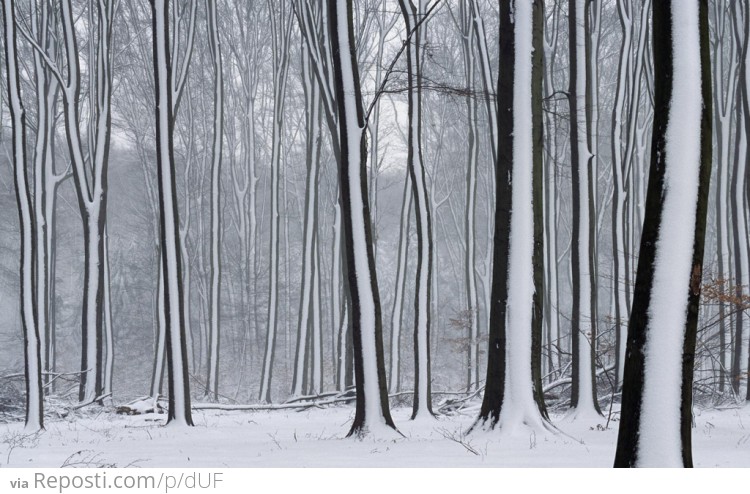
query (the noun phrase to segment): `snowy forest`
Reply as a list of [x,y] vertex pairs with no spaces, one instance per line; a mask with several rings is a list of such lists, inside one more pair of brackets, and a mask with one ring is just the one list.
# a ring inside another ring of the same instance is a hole
[[0,454],[2,466],[185,466],[191,459],[169,453],[171,446],[206,448],[190,454],[194,466],[600,466],[633,467],[750,466],[750,342],[750,3],[738,0],[0,0]]

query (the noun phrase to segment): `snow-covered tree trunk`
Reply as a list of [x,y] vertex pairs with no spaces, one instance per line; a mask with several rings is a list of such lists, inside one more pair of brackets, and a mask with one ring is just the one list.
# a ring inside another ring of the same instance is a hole
[[618,75],[612,117],[612,135],[611,139],[612,153],[613,183],[612,216],[612,246],[613,268],[612,281],[615,334],[616,358],[615,378],[617,385],[621,384],[625,362],[625,350],[628,310],[626,296],[629,289],[623,278],[627,271],[625,258],[626,246],[624,226],[625,197],[626,191],[623,157],[623,142],[625,129],[626,105],[628,90],[627,80],[631,75],[633,25],[632,6],[629,0],[618,2],[618,13],[622,31]]
[[260,389],[259,400],[266,403],[271,403],[271,383],[278,325],[279,290],[278,286],[279,266],[280,213],[279,204],[280,181],[279,177],[282,154],[281,144],[283,131],[284,108],[289,64],[289,51],[292,22],[288,15],[285,1],[278,4],[279,12],[275,12],[275,3],[269,0],[268,5],[271,28],[274,75],[273,80],[273,90],[274,98],[272,122],[271,189],[270,252],[270,274],[267,330]]
[[[742,34],[743,44],[743,58],[741,61],[741,83],[739,89],[741,94],[739,103],[742,107],[742,112],[744,116],[742,129],[744,134],[741,138],[745,146],[745,158],[747,159],[750,154],[748,147],[750,144],[750,16],[747,10]],[[747,174],[750,174],[750,167],[745,162],[744,193],[743,209],[747,217],[747,206],[750,199],[750,179]],[[745,358],[742,358],[746,373],[750,371],[750,337],[747,337],[747,343],[742,343]],[[743,280],[746,282],[750,281],[750,268],[746,265],[742,266],[743,272]],[[750,403],[750,381],[746,386],[746,401]],[[750,256],[750,245],[746,245],[746,250],[738,254],[742,256],[746,255]],[[742,241],[747,242],[746,236],[744,236]]]
[[[475,389],[478,382],[478,348],[479,308],[476,274],[476,228],[475,224],[477,193],[477,180],[479,151],[478,106],[477,98],[467,94],[466,100],[468,123],[468,144],[466,184],[466,205],[464,211],[464,232],[465,240],[464,267],[466,282],[467,308],[470,326],[469,330],[468,377],[469,390]],[[474,51],[474,40],[476,24],[482,22],[477,12],[472,20],[469,8],[476,8],[476,5],[468,5],[463,1],[459,7],[462,43],[462,53],[464,57],[464,71],[467,88],[473,88],[476,81]],[[487,108],[496,108],[495,104],[491,103]],[[480,62],[485,62],[480,55]]]
[[417,256],[415,301],[414,344],[415,366],[413,411],[411,419],[432,415],[430,363],[430,321],[433,260],[433,243],[430,201],[428,195],[424,165],[422,138],[421,44],[423,40],[424,24],[421,19],[426,11],[425,1],[399,0],[407,31],[410,37],[406,51],[408,82],[408,121],[407,166],[411,178],[415,212],[417,237]]
[[590,176],[592,156],[588,144],[590,123],[587,108],[587,71],[588,59],[586,21],[586,0],[569,0],[570,87],[568,92],[570,104],[570,139],[572,175],[572,206],[573,211],[571,257],[573,287],[572,320],[572,373],[571,408],[575,411],[573,416],[594,416],[599,414],[595,385],[594,360],[596,339],[594,321],[594,300],[591,276],[591,222],[596,220],[591,217],[590,194],[590,181],[596,178]]
[[544,55],[545,61],[544,80],[544,93],[550,100],[551,112],[545,113],[544,128],[545,149],[544,158],[544,189],[543,193],[545,234],[544,238],[545,260],[545,299],[544,322],[546,326],[547,344],[547,373],[553,378],[553,369],[561,370],[562,364],[561,339],[559,309],[558,262],[558,230],[557,226],[558,216],[558,191],[557,168],[559,154],[557,129],[558,125],[558,103],[554,96],[556,89],[554,77],[559,35],[559,5],[555,5],[544,32]]
[[533,338],[535,319],[541,317],[541,298],[544,292],[537,287],[543,261],[541,246],[543,233],[540,225],[534,223],[541,220],[542,123],[542,54],[543,6],[541,1],[505,0],[500,2],[500,17],[499,34],[501,70],[498,79],[498,157],[496,173],[497,186],[495,240],[492,288],[492,300],[486,388],[476,427],[487,429],[498,427],[511,432],[523,426],[543,430],[547,424],[539,411],[544,407],[535,400],[542,395],[534,392],[535,380],[532,369]]
[[[492,74],[490,59],[489,49],[487,45],[487,38],[483,21],[477,0],[470,0],[469,5],[470,15],[472,16],[474,25],[473,32],[476,38],[476,47],[479,58],[478,65],[481,76],[484,93],[484,99],[489,122],[489,131],[490,145],[493,163],[497,161],[497,135],[498,131],[497,126],[497,104],[492,94],[494,90],[493,85],[495,80]],[[462,2],[462,6],[466,2]]]
[[241,339],[241,361],[237,383],[237,393],[242,389],[248,368],[248,356],[253,359],[258,335],[256,302],[257,294],[257,215],[256,210],[257,188],[256,157],[257,153],[255,121],[256,117],[256,101],[260,79],[259,62],[259,53],[265,46],[262,37],[253,26],[266,18],[258,4],[235,0],[230,17],[225,21],[238,28],[226,37],[229,48],[228,79],[236,82],[227,84],[227,101],[226,136],[228,149],[238,149],[237,154],[228,154],[230,165],[229,169],[232,181],[232,205],[231,210],[239,247],[238,255],[240,266],[238,281],[240,292],[242,334]]
[[[715,204],[716,249],[719,287],[722,297],[717,301],[719,308],[719,391],[723,392],[728,376],[726,371],[731,365],[730,321],[732,309],[726,301],[724,296],[732,296],[723,287],[730,285],[731,271],[731,249],[729,209],[731,205],[729,186],[729,177],[731,165],[731,145],[732,127],[738,124],[732,118],[736,93],[738,65],[736,51],[737,47],[731,24],[731,10],[722,2],[712,2],[713,22],[714,27],[712,44],[714,48],[712,56],[713,82],[714,129],[716,144]],[[725,70],[725,56],[729,62],[729,67]]]
[[[746,16],[742,23],[743,16],[738,3],[734,3],[732,16],[734,36],[738,46],[738,83],[734,99],[735,118],[734,141],[734,159],[730,192],[731,198],[732,234],[734,257],[734,278],[735,296],[741,299],[744,287],[750,279],[749,252],[747,221],[747,202],[746,198],[747,176],[748,143],[745,131],[747,116],[743,100],[746,96],[748,80],[747,75],[748,47],[750,28],[750,16]],[[740,396],[742,376],[747,374],[746,318],[743,311],[736,311],[733,332],[734,345],[732,354],[731,383],[734,394]]]
[[70,0],[62,0],[61,9],[64,59],[67,65],[66,78],[64,83],[60,69],[43,51],[43,58],[62,85],[63,107],[68,145],[75,183],[76,192],[83,224],[84,260],[84,282],[82,308],[82,332],[81,375],[78,399],[83,403],[92,403],[102,395],[104,309],[103,305],[104,265],[104,227],[106,222],[107,178],[111,129],[111,109],[112,75],[111,64],[112,50],[113,2],[101,2],[88,4],[90,31],[86,63],[89,69],[89,90],[88,95],[93,111],[89,109],[86,122],[87,136],[83,138],[80,126],[82,109],[80,65],[77,35],[75,28],[75,15]]
[[[311,394],[317,395],[323,392],[324,380],[324,363],[323,340],[322,312],[321,307],[321,286],[320,281],[321,277],[319,243],[317,231],[317,220],[315,226],[316,231],[313,249],[313,263],[314,261],[312,296],[312,326],[313,344],[312,346],[313,356],[311,382]],[[316,210],[316,218],[318,214]]]
[[[48,112],[50,105],[49,100],[54,98],[58,82],[52,78],[43,62],[39,52],[33,51],[36,98],[37,120],[33,159],[34,166],[33,185],[34,244],[37,249],[35,260],[34,279],[36,306],[36,318],[40,340],[40,348],[41,368],[44,372],[48,371],[47,356],[47,345],[49,330],[49,275],[48,228],[46,216],[47,188],[49,181],[47,177],[48,168],[45,163],[51,158],[52,141],[54,137],[54,106],[52,113]],[[39,46],[48,51],[48,30],[49,10],[47,2],[43,2],[38,12],[31,12],[31,33]],[[44,378],[46,384],[49,378]]]
[[691,436],[692,404],[692,385],[711,165],[711,70],[708,43],[707,0],[674,0],[653,3],[654,75],[655,82],[653,135],[650,172],[632,312],[629,325],[620,425],[615,467],[692,467]]
[[[734,283],[735,291],[734,296],[741,300],[743,293],[743,287],[748,281],[748,252],[747,213],[745,193],[745,186],[748,149],[744,131],[744,121],[747,117],[743,112],[741,101],[737,100],[736,105],[736,122],[737,128],[735,140],[735,150],[731,189],[731,205],[733,233],[732,237],[735,257],[734,268]],[[739,396],[742,376],[747,374],[745,354],[747,347],[745,343],[745,322],[744,311],[740,310],[735,315],[733,334],[734,345],[732,354],[731,377],[731,384],[734,393]]]
[[35,261],[34,279],[37,303],[36,314],[40,337],[40,353],[45,393],[50,393],[55,384],[50,374],[54,372],[55,350],[54,325],[54,282],[55,272],[53,259],[55,246],[54,221],[57,188],[67,174],[56,174],[55,169],[56,114],[60,84],[41,55],[42,49],[48,57],[54,57],[58,44],[50,35],[50,28],[57,20],[54,10],[50,11],[49,4],[44,2],[31,15],[31,35],[40,49],[33,50],[34,70],[34,87],[36,91],[36,106],[37,114],[33,157],[34,169],[33,198],[34,202],[33,211],[35,222],[34,240],[38,250]]
[[636,4],[629,0],[618,3],[618,12],[623,32],[622,52],[618,68],[618,78],[612,117],[612,161],[613,165],[612,242],[614,265],[612,282],[615,286],[615,322],[617,326],[616,339],[616,379],[618,384],[622,383],[626,346],[627,320],[631,306],[633,260],[633,245],[640,231],[640,227],[635,218],[635,211],[638,207],[638,202],[646,203],[638,198],[644,180],[638,162],[644,158],[645,146],[639,143],[639,122],[647,122],[649,109],[641,104],[641,96],[644,89],[644,76],[647,54],[649,18],[651,0],[647,0],[640,7],[640,15],[636,8]]
[[[378,180],[380,173],[381,162],[379,150],[381,99],[377,98],[373,103],[372,113],[368,121],[368,127],[370,134],[369,180],[370,208],[374,232],[374,252],[377,261],[378,247],[378,227],[379,223],[378,216]],[[388,20],[388,10],[386,0],[380,0],[378,7],[379,11],[374,14],[378,37],[375,60],[383,61],[387,40],[387,35],[395,23],[397,16],[392,16],[392,20]],[[383,70],[382,63],[375,63],[374,87],[380,87],[383,79]]]
[[[339,142],[338,125],[339,115],[335,96],[332,45],[331,39],[333,27],[327,14],[327,2],[314,3],[301,0],[295,0],[295,10],[304,43],[308,50],[310,61],[310,69],[314,75],[319,87],[323,111],[330,134],[332,152],[339,167],[341,167],[341,147]],[[340,185],[334,207],[333,236],[331,259],[332,272],[330,280],[332,297],[331,312],[332,325],[336,333],[335,342],[336,382],[337,389],[342,391],[353,384],[353,367],[350,298],[346,292],[342,298],[342,291],[347,292],[347,275],[342,273],[342,250],[343,234],[341,192]],[[372,195],[368,195],[368,202],[377,203],[376,190]],[[377,169],[371,169],[373,183],[377,181]],[[383,21],[384,12],[377,14],[379,22]],[[371,120],[370,125],[377,128],[377,123]]]
[[407,170],[405,175],[400,218],[399,236],[394,297],[394,301],[391,316],[391,330],[388,389],[390,393],[397,393],[401,388],[400,358],[401,354],[401,331],[404,315],[404,296],[406,288],[406,276],[408,253],[412,203],[413,197],[411,181],[411,176]]
[[[588,0],[585,5],[585,15],[586,56],[585,60],[586,68],[586,102],[585,107],[588,122],[587,133],[587,143],[591,157],[588,161],[588,198],[589,220],[588,224],[589,234],[589,242],[588,269],[591,288],[591,311],[590,315],[592,351],[592,372],[595,371],[596,342],[599,320],[599,279],[598,270],[599,249],[598,220],[601,207],[599,203],[599,169],[600,165],[599,136],[600,101],[599,97],[600,77],[599,69],[600,61],[601,25],[603,0]],[[596,383],[594,378],[593,388],[595,393]]]
[[382,320],[378,287],[371,240],[372,235],[367,198],[366,166],[367,150],[364,134],[364,114],[354,39],[352,0],[328,0],[328,19],[331,35],[340,154],[339,172],[346,267],[351,308],[351,331],[353,336],[354,368],[357,395],[355,417],[349,435],[361,437],[370,433],[378,433],[379,429],[395,427],[390,415],[385,375],[382,336]]
[[62,88],[63,114],[77,197],[83,225],[84,261],[84,280],[82,310],[82,329],[81,376],[79,390],[79,400],[84,403],[92,403],[102,396],[104,303],[103,284],[104,229],[106,222],[107,176],[111,128],[112,58],[112,32],[114,3],[105,1],[92,3],[87,6],[89,28],[87,65],[89,78],[88,99],[89,108],[86,112],[86,138],[82,137],[81,122],[82,105],[79,51],[74,22],[75,15],[70,0],[60,1],[62,22],[62,57],[67,66],[64,76],[60,67],[37,42],[32,42],[33,47]]
[[206,0],[208,41],[213,68],[213,137],[211,155],[211,245],[210,249],[211,263],[210,313],[209,358],[207,371],[205,395],[211,398],[218,402],[220,333],[221,255],[222,223],[221,194],[221,181],[222,151],[224,116],[224,89],[222,56],[215,0]]
[[167,357],[169,398],[168,422],[180,425],[192,425],[186,339],[183,315],[184,295],[180,252],[179,219],[174,170],[175,166],[173,142],[174,118],[173,94],[171,81],[172,67],[170,56],[168,0],[151,0],[153,56],[156,112],[156,149],[159,184],[161,265],[163,276],[165,331],[165,344]]
[[[315,289],[319,284],[320,275],[315,268],[317,256],[318,190],[321,143],[321,105],[319,85],[310,67],[310,61],[307,46],[303,42],[301,53],[303,85],[305,97],[305,113],[307,134],[306,147],[307,174],[306,179],[303,234],[302,282],[297,330],[297,344],[295,356],[292,390],[293,397],[305,394],[305,381],[308,345],[311,331],[314,327],[319,328],[319,318],[316,324],[315,312],[320,309],[313,304],[317,295]],[[313,388],[319,388],[317,373],[313,369]],[[317,341],[317,331],[313,331],[313,338]],[[314,355],[314,360],[319,361]]]
[[[191,303],[191,257],[188,248],[188,238],[191,222],[191,208],[188,200],[186,202],[184,212],[181,217],[181,223],[179,227],[181,261],[183,266],[183,281],[184,295],[183,318],[185,326],[186,343],[188,350],[188,369],[195,369],[195,346],[193,340],[190,309]],[[194,135],[193,104],[189,101],[187,113],[188,129],[186,139],[187,154],[184,175],[184,190],[189,191],[193,183],[191,179],[191,171],[194,166]]]
[[28,177],[28,166],[26,152],[26,118],[21,95],[20,72],[17,47],[15,2],[11,0],[3,0],[2,7],[6,76],[11,125],[12,155],[12,163],[20,233],[20,303],[24,353],[24,370],[26,389],[25,429],[33,433],[44,428],[42,376],[39,329],[36,319],[36,295],[34,291],[33,266],[38,253],[34,237],[34,219]]
[[105,225],[104,235],[103,276],[103,305],[104,327],[104,345],[102,387],[102,396],[111,401],[111,397],[113,389],[115,345],[114,340],[114,321],[112,311],[111,282],[109,251],[109,240],[108,231]]
[[[473,17],[474,29],[479,65],[478,70],[481,76],[486,111],[488,122],[489,135],[492,163],[496,163],[498,155],[497,145],[498,141],[498,108],[494,93],[496,80],[493,76],[484,23],[477,1],[473,0],[470,3],[470,12]],[[494,192],[494,168],[490,167],[486,181],[487,189],[486,239],[487,238],[483,262],[483,271],[478,277],[482,285],[484,302],[483,306],[484,310],[483,319],[489,334],[491,297],[491,276],[493,234],[492,196]],[[474,390],[478,388],[480,380],[479,357],[479,327],[477,326],[470,335],[470,341],[467,390]],[[474,116],[477,117],[478,113],[474,111]],[[476,249],[476,237],[474,243]]]
[[[336,382],[338,391],[344,391],[351,382],[353,377],[350,371],[349,361],[351,357],[348,342],[351,336],[348,312],[349,301],[346,292],[346,276],[342,276],[342,244],[343,240],[341,228],[341,209],[339,192],[334,206],[333,237],[331,257],[332,269],[331,280],[332,302],[332,318],[333,327],[337,334]],[[344,299],[342,303],[342,290],[344,294]]]

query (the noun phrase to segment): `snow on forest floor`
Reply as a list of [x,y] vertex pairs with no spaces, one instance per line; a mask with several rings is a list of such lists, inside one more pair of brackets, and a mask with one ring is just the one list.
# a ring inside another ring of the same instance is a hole
[[[46,421],[47,430],[38,435],[24,436],[22,424],[0,424],[0,465],[10,467],[209,467],[572,467],[611,467],[614,456],[618,422],[613,422],[605,429],[606,417],[598,423],[572,423],[559,416],[552,417],[561,434],[524,433],[509,437],[493,432],[480,432],[462,436],[475,417],[475,412],[415,422],[409,420],[411,409],[395,408],[392,415],[404,438],[389,440],[344,438],[354,414],[352,406],[322,409],[261,411],[194,411],[195,428],[184,429],[163,426],[166,415],[125,416],[106,413]],[[745,408],[696,410],[696,426],[693,430],[694,458],[697,467],[750,467],[750,408]]]

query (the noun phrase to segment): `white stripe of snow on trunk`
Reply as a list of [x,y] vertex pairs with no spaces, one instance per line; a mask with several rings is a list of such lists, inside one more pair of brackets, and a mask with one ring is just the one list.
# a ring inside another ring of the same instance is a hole
[[672,32],[673,86],[666,135],[666,155],[663,211],[657,244],[653,283],[649,313],[649,331],[645,345],[644,382],[638,462],[638,466],[682,466],[682,443],[680,438],[682,377],[682,359],[689,287],[692,260],[700,166],[702,99],[698,1],[672,0]]

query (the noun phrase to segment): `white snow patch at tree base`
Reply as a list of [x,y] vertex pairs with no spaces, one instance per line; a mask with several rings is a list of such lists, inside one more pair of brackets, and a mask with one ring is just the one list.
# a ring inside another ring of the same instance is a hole
[[403,437],[399,431],[379,421],[377,422],[367,424],[354,434],[348,437],[361,441],[387,441],[391,440],[402,439]]
[[417,416],[409,420],[413,424],[417,424],[430,426],[434,426],[437,422],[437,417],[435,416],[425,409],[420,409],[420,410]]
[[476,423],[468,433],[474,438],[479,439],[483,438],[490,439],[545,437],[549,436],[550,438],[559,432],[552,424],[541,418],[541,414],[537,414],[524,417],[514,417],[504,423],[502,417],[493,427],[490,420]]
[[595,427],[598,424],[606,423],[607,418],[596,412],[593,406],[581,406],[583,407],[572,408],[562,417],[561,422],[570,424],[574,423],[578,423]]
[[[584,422],[560,423],[560,416],[553,416],[553,421],[561,430],[560,434],[521,434],[510,436],[487,433],[463,435],[476,418],[476,410],[451,417],[441,417],[430,423],[410,421],[411,407],[393,409],[394,421],[404,437],[389,429],[396,438],[384,439],[369,436],[363,440],[344,440],[354,416],[353,406],[299,412],[290,410],[251,412],[193,411],[195,427],[180,429],[162,427],[167,417],[156,415],[129,416],[110,414],[72,417],[67,419],[48,418],[46,430],[10,451],[10,462],[6,465],[10,441],[24,430],[22,423],[0,425],[0,461],[3,467],[59,467],[67,461],[82,462],[77,466],[198,467],[581,467],[612,467],[619,423],[613,420],[605,431]],[[721,410],[695,410],[696,426],[693,430],[694,460],[698,467],[750,467],[750,407]]]

